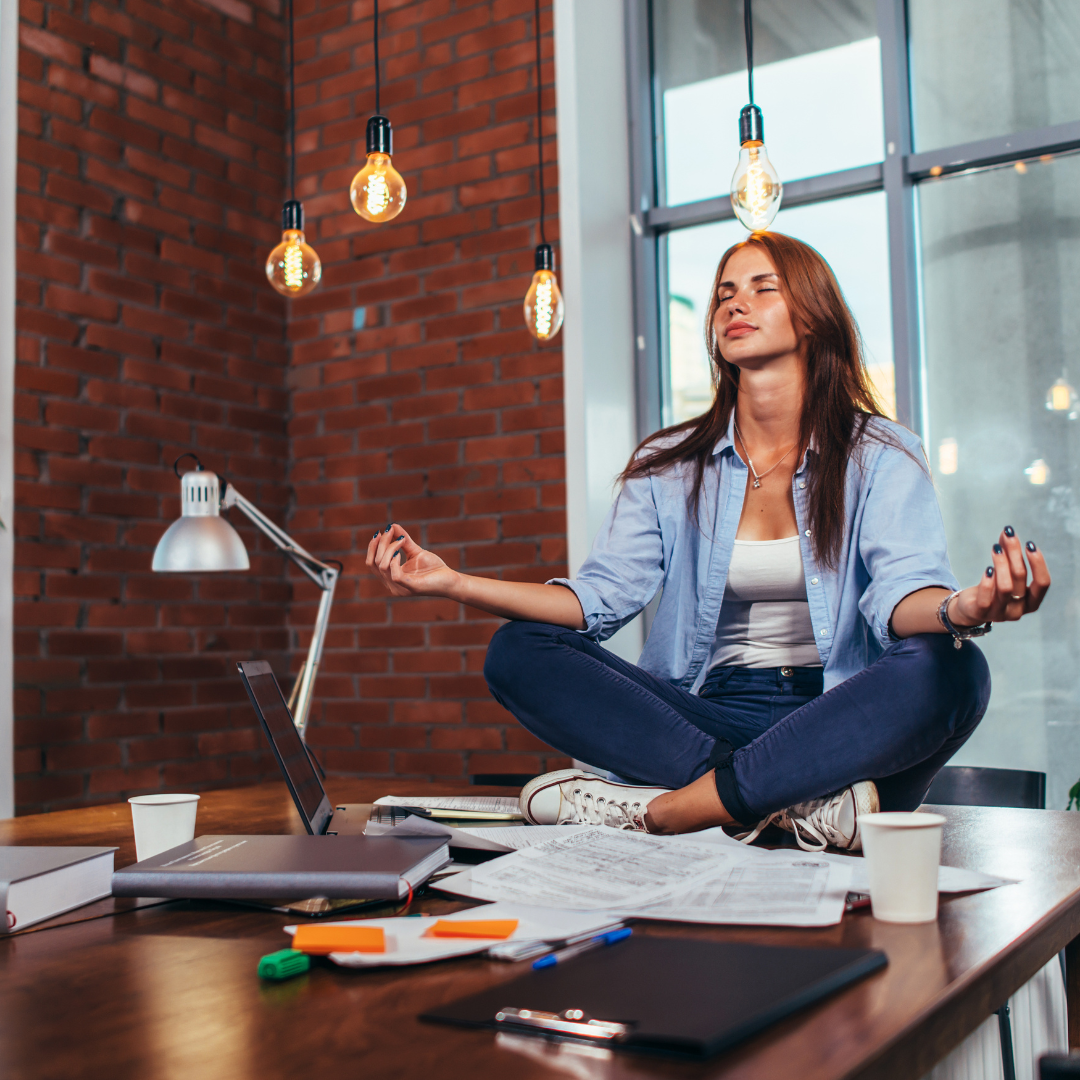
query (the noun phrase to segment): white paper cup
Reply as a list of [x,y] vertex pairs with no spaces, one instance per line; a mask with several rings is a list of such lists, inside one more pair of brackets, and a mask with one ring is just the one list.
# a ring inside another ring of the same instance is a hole
[[200,796],[196,794],[153,794],[129,798],[132,813],[137,859],[142,861],[194,839],[197,807]]
[[871,905],[874,918],[893,923],[922,923],[936,921],[938,902],[938,870],[940,862],[944,817],[936,814],[915,812],[883,812],[859,816],[859,827],[870,880]]

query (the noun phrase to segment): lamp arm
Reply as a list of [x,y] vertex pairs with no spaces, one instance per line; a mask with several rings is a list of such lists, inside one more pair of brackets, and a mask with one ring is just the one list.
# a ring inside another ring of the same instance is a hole
[[313,694],[313,689],[325,641],[333,596],[340,573],[338,568],[323,562],[311,555],[234,488],[228,483],[221,501],[222,508],[236,507],[323,591],[306,660],[300,674],[293,713],[294,724],[304,739]]
[[228,483],[221,501],[222,507],[227,509],[234,506],[238,509],[266,536],[284,553],[316,584],[323,589],[327,588],[328,574],[333,574],[336,579],[338,573],[337,569],[317,559],[296,542],[232,486]]

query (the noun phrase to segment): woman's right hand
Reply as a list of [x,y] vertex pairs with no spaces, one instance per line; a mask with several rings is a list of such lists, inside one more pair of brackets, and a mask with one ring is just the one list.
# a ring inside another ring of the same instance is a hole
[[449,567],[441,558],[417,545],[404,529],[392,523],[386,530],[375,534],[369,542],[365,564],[381,579],[392,595],[424,595],[449,596],[460,575]]

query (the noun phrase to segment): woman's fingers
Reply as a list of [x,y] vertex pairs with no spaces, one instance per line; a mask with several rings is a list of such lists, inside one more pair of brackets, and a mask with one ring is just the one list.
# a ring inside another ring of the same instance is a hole
[[1020,603],[1015,615],[1018,619],[1024,612],[1027,588],[1027,566],[1025,562],[1022,546],[1012,527],[1007,525],[1003,530],[998,542],[1003,549],[1009,564],[1012,586],[1010,601]]
[[993,547],[992,557],[994,573],[995,597],[991,610],[990,621],[1011,621],[1019,618],[1023,614],[1026,577],[1026,566],[1020,581],[1020,601],[1013,600],[1016,589],[1009,559],[1002,544],[997,542]]
[[1025,605],[1026,612],[1031,612],[1037,610],[1041,604],[1043,598],[1051,583],[1049,571],[1042,553],[1032,541],[1028,541],[1025,546],[1030,567],[1032,579],[1028,589]]

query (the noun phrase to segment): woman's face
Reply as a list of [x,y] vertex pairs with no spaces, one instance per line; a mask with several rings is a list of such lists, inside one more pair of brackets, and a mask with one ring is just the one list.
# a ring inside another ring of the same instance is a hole
[[720,351],[725,360],[739,367],[759,368],[773,360],[797,353],[800,343],[775,267],[765,251],[757,245],[748,245],[735,252],[727,262],[718,287],[718,305],[713,318],[713,327]]

